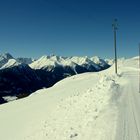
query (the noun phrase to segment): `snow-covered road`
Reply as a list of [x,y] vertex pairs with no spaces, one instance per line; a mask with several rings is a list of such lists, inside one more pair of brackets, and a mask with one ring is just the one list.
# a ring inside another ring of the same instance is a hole
[[134,71],[128,71],[130,72],[125,72],[123,75],[126,80],[127,78],[127,82],[126,84],[123,88],[122,94],[121,101],[119,105],[119,110],[120,112],[118,121],[117,132],[116,140],[140,140],[140,94],[138,91],[138,72]]

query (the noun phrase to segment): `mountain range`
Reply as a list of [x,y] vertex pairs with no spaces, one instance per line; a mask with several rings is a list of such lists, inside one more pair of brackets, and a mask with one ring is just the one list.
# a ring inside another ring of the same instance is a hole
[[39,59],[35,60],[31,58],[14,58],[11,54],[7,53],[0,55],[0,103],[4,103],[5,102],[4,97],[10,96],[14,96],[18,98],[21,98],[29,95],[33,92],[37,90],[42,88],[46,88],[50,87],[59,81],[65,78],[73,75],[82,73],[87,72],[96,72],[109,68],[112,62],[113,61],[104,60],[96,56],[97,57],[92,57],[90,58],[86,56],[84,57],[72,56],[74,57],[65,57],[52,55],[48,56],[43,56]]

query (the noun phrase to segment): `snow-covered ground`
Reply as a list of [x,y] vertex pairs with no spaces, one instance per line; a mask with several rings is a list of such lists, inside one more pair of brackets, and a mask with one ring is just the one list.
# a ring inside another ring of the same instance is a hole
[[140,98],[140,93],[138,93],[138,57],[127,60],[123,59],[119,61],[119,75],[114,75],[114,66],[104,71],[96,73],[87,73],[73,76],[65,79],[59,82],[52,87],[47,89],[43,89],[36,92],[30,96],[26,98],[14,101],[0,106],[0,138],[4,140],[140,140]]

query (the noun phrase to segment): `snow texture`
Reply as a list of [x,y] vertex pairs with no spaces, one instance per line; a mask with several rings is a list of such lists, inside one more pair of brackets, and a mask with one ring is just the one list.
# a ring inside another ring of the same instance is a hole
[[[114,74],[114,65],[110,68],[101,72],[93,73],[86,73],[73,76],[65,79],[55,84],[53,87],[36,91],[35,93],[28,97],[23,99],[14,101],[0,106],[0,138],[7,140],[75,140],[140,140],[140,104],[139,99],[140,95],[138,92],[138,75],[139,71],[138,66],[138,57],[126,60],[122,58],[119,62],[119,74],[117,75]],[[47,58],[41,58],[44,59],[49,59]]]
[[[30,67],[34,69],[39,69],[48,67],[52,66],[50,67],[63,66],[61,67],[69,66],[74,69],[75,69],[76,65],[82,66],[87,65],[95,67],[96,70],[101,70],[101,67],[105,67],[107,64],[108,63],[103,60],[97,57],[96,56],[96,60],[95,57],[91,58],[86,57],[88,56],[82,57],[75,56],[73,57],[66,57],[51,55],[53,56],[43,56],[39,59],[30,64]],[[95,60],[96,62],[96,63],[94,62]]]
[[20,65],[21,63],[18,62],[14,59],[9,59],[7,63],[3,65],[0,69],[3,69],[12,67]]

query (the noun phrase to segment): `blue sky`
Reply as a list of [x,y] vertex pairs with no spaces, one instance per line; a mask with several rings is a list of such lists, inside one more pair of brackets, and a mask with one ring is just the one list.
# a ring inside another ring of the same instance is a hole
[[1,0],[0,3],[0,53],[8,52],[16,57],[20,56],[37,58],[43,55],[48,54],[53,54],[65,56],[71,56],[75,55],[82,56],[92,56],[96,55],[105,58],[107,57],[110,58],[114,57],[113,48],[113,33],[111,25],[114,18],[118,18],[119,24],[119,29],[117,33],[117,37],[118,57],[129,57],[136,56],[138,51],[138,45],[140,41],[140,3],[138,0],[128,1],[116,0],[118,1],[108,0]]

